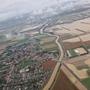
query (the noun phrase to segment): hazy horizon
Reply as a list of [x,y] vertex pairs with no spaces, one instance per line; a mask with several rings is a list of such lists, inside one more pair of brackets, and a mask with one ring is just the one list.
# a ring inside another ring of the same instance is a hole
[[[32,12],[34,13],[32,14],[36,14],[41,13],[46,9],[54,5],[58,6],[56,5],[62,5],[64,2],[65,4],[64,8],[65,6],[68,7],[72,6],[76,3],[72,3],[72,1],[75,2],[81,3],[79,4],[86,2],[84,3],[89,3],[90,1],[88,0],[79,0],[81,1],[75,0],[0,0],[0,21],[2,21],[12,17],[16,15],[22,15],[23,13]],[[52,11],[52,9],[48,10],[51,11]]]

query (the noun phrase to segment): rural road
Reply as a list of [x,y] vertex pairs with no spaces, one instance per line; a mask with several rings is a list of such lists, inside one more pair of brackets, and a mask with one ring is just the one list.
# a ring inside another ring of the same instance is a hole
[[[56,38],[56,40],[55,41],[58,46],[59,50],[61,53],[60,58],[59,56],[59,60],[58,60],[56,65],[50,78],[48,82],[43,89],[44,90],[50,90],[51,86],[52,88],[53,83],[55,83],[55,81],[58,71],[60,68],[64,54],[63,49],[60,43],[59,42],[60,37],[58,35],[54,35],[47,33],[46,34],[50,36],[55,36]],[[40,34],[44,34],[44,28],[43,28],[41,29],[40,30]]]

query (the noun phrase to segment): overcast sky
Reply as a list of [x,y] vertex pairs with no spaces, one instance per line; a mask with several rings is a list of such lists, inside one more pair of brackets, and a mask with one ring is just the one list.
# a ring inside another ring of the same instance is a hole
[[59,0],[0,0],[0,13],[11,12],[12,12],[12,11],[17,13],[18,11],[18,13],[21,12],[25,11],[26,12],[30,10],[32,10],[36,11],[41,10],[46,7],[56,4],[57,4],[57,1]]
[[[76,1],[74,0],[0,0],[0,20],[3,20],[8,18],[14,15],[21,14],[24,12],[28,12],[32,11],[37,12],[41,12],[45,7],[49,7],[53,5],[55,5],[59,3],[60,4],[67,1],[67,2],[70,1]],[[80,0],[83,1],[90,1],[90,0]],[[77,1],[79,0],[75,0]]]
[[42,9],[49,6],[56,4],[58,0],[0,0],[0,20],[3,20],[15,15],[20,14],[27,12],[33,11],[36,12],[41,12]]
[[18,5],[19,8],[23,6],[23,7],[27,8],[29,6],[32,10],[33,8],[36,9],[41,7],[42,8],[46,6],[52,5],[58,2],[56,1],[58,0],[0,0],[0,11],[1,9],[12,8],[12,5],[15,9]]

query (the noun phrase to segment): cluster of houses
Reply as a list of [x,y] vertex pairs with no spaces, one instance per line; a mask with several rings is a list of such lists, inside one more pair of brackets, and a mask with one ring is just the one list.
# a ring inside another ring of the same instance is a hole
[[[49,70],[44,69],[43,64],[46,61],[50,59],[51,60],[55,59],[54,58],[53,54],[51,53],[43,52],[39,46],[37,41],[33,40],[29,40],[28,42],[16,44],[12,46],[7,47],[5,51],[0,55],[0,61],[1,59],[0,63],[4,66],[0,67],[1,70],[2,68],[2,71],[0,70],[2,75],[0,77],[0,82],[3,79],[4,82],[1,83],[0,86],[1,84],[0,88],[2,88],[2,90],[40,90],[40,88],[42,88],[45,84],[47,80],[48,80],[50,76],[52,71],[51,71],[49,67]],[[38,51],[37,49],[38,47]]]

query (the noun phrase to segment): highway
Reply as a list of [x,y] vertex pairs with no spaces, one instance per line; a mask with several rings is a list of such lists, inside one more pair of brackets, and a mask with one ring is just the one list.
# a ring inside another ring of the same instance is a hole
[[[59,70],[62,63],[63,55],[64,57],[64,52],[62,47],[60,43],[59,42],[60,37],[58,35],[54,35],[47,33],[46,34],[50,36],[55,36],[56,38],[56,40],[55,41],[58,46],[59,50],[61,53],[59,59],[60,60],[58,60],[56,65],[50,78],[48,82],[43,89],[44,90],[50,90],[53,85],[54,82],[55,84],[55,81],[58,71]],[[40,30],[40,34],[44,34],[44,28],[43,28],[41,29]]]

